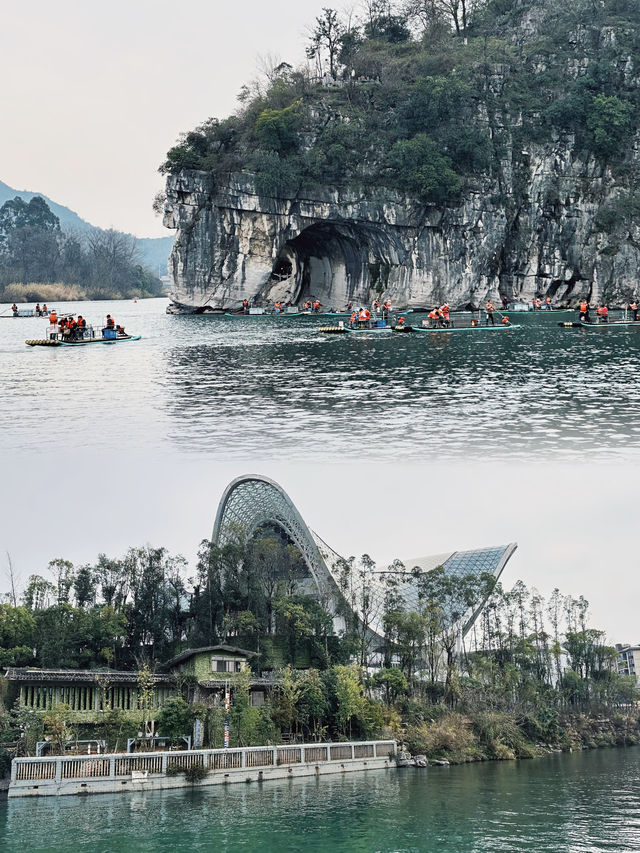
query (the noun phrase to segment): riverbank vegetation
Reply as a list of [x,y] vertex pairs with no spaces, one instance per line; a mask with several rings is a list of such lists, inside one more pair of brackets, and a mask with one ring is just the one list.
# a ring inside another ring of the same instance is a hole
[[36,196],[27,203],[18,197],[0,206],[0,302],[50,302],[64,300],[140,297],[164,295],[160,280],[141,264],[135,238],[117,231],[94,229],[82,235],[61,231],[59,220],[42,198]]
[[[448,576],[441,567],[417,577],[418,595],[405,599],[407,568],[397,561],[380,575],[370,556],[342,561],[339,571],[343,605],[336,612],[321,595],[311,594],[310,579],[299,550],[273,530],[266,529],[248,544],[239,537],[220,548],[203,541],[193,575],[183,560],[161,548],[134,548],[119,559],[100,555],[95,564],[76,566],[61,557],[50,562],[45,575],[31,575],[20,601],[14,586],[0,610],[0,667],[32,667],[95,670],[97,680],[108,680],[110,669],[150,672],[179,652],[221,642],[254,651],[250,668],[270,685],[264,706],[251,706],[248,671],[231,677],[232,703],[229,719],[231,745],[255,745],[282,741],[395,737],[413,752],[448,761],[531,757],[551,748],[563,749],[638,742],[638,723],[636,679],[617,673],[617,650],[606,644],[603,632],[589,627],[589,602],[554,591],[548,601],[520,581],[507,590],[490,575]],[[86,721],[63,704],[44,713],[16,707],[0,711],[0,741],[14,741],[20,732],[33,744],[44,736],[101,736],[114,748],[136,734],[142,718],[115,708]],[[226,713],[218,704],[197,702],[195,677],[176,676],[176,694],[158,712],[159,731],[172,737],[190,731],[195,717],[203,722],[205,746],[222,746]],[[485,602],[472,626],[468,616]]]
[[638,166],[630,157],[631,141],[640,119],[640,94],[636,73],[640,35],[640,9],[632,0],[578,0],[569,4],[556,0],[446,0],[366,0],[355,12],[343,13],[326,7],[312,26],[307,46],[308,65],[299,68],[274,60],[261,78],[242,88],[238,112],[224,119],[212,118],[183,136],[168,154],[160,171],[176,173],[185,168],[207,171],[222,185],[232,172],[249,171],[255,175],[258,190],[267,196],[320,186],[389,187],[430,203],[456,202],[467,187],[480,190],[507,157],[513,170],[525,175],[532,146],[542,146],[560,138],[569,139],[576,156],[592,161],[595,169],[607,167],[628,183]]

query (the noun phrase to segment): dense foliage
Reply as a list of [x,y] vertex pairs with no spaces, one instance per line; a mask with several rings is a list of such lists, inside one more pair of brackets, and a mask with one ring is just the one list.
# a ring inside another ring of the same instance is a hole
[[[250,706],[248,671],[234,676],[230,726],[232,746],[279,742],[282,736],[313,739],[391,736],[405,740],[413,751],[456,760],[534,755],[537,743],[552,743],[567,747],[581,742],[634,742],[638,734],[627,713],[636,706],[635,679],[617,674],[616,650],[606,644],[603,632],[589,627],[588,601],[554,592],[548,601],[520,581],[508,592],[489,575],[449,576],[441,567],[414,577],[419,593],[412,607],[404,598],[406,568],[397,560],[380,575],[370,556],[340,562],[337,579],[346,602],[338,613],[330,612],[324,599],[312,594],[305,563],[296,547],[267,525],[252,541],[232,537],[222,548],[203,541],[194,577],[188,579],[185,561],[159,548],[132,548],[119,560],[101,554],[94,565],[75,566],[60,557],[50,562],[45,576],[31,575],[19,604],[14,588],[0,608],[0,665],[96,669],[96,679],[108,679],[109,668],[139,670],[139,684],[152,708],[153,685],[149,671],[178,652],[222,641],[257,651],[251,668],[274,673],[274,688],[263,708]],[[47,734],[54,744],[97,731],[115,748],[136,735],[138,724],[122,711],[110,709],[93,728],[76,720],[65,705],[43,714],[20,708],[3,715],[0,703],[0,744],[23,730],[25,746]],[[196,716],[204,723],[205,745],[222,746],[225,711],[218,706],[193,705],[192,677],[180,676],[176,684],[184,695],[166,702],[158,718],[158,731],[174,739],[189,731]],[[605,715],[614,721],[606,732],[592,730],[580,715]],[[482,613],[462,639],[465,620],[486,599]],[[383,626],[383,640],[376,639],[369,629],[374,624]],[[344,628],[335,632],[335,616],[341,617]],[[383,597],[379,595],[379,578],[383,577]]]
[[[17,197],[4,203],[0,209],[0,301],[32,301],[57,298],[114,298],[131,296],[160,295],[162,291],[161,282],[139,262],[135,237],[115,231],[95,229],[83,236],[62,232],[58,219],[42,198],[35,196],[28,203]],[[59,293],[56,297],[48,288],[54,282],[58,287]]]
[[243,88],[239,112],[223,120],[210,119],[184,136],[168,154],[162,170],[200,169],[211,172],[222,182],[231,171],[249,170],[255,174],[259,191],[269,195],[315,185],[386,185],[428,202],[455,201],[467,185],[481,186],[508,159],[514,168],[527,169],[529,147],[563,137],[573,137],[577,154],[621,173],[629,166],[625,160],[639,117],[638,61],[640,50],[640,7],[632,0],[574,0],[394,0],[366,0],[359,17],[326,8],[316,20],[306,51],[312,65],[294,70],[286,61],[268,69],[265,78]]

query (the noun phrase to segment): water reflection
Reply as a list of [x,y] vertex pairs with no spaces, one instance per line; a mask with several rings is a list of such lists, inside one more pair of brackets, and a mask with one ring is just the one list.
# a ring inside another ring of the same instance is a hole
[[637,749],[600,751],[532,761],[494,763],[417,771],[373,771],[368,773],[270,783],[146,793],[0,802],[0,850],[12,853],[24,849],[26,839],[31,851],[111,850],[138,851],[228,850],[295,851],[303,848],[311,853],[328,850],[445,853],[461,851],[535,851],[539,853],[637,851],[640,847],[640,755]]
[[164,299],[136,303],[84,303],[78,308],[91,318],[108,310],[144,339],[138,343],[113,347],[88,347],[78,351],[28,349],[23,340],[43,332],[44,320],[7,320],[0,328],[4,404],[0,409],[0,428],[12,448],[40,452],[76,447],[170,449],[207,455],[219,459],[288,460],[393,459],[527,458],[625,458],[640,451],[640,399],[637,374],[640,363],[640,331],[590,332],[559,328],[555,319],[526,315],[522,331],[449,335],[320,336],[316,318],[282,320],[208,317],[171,317],[164,314]]

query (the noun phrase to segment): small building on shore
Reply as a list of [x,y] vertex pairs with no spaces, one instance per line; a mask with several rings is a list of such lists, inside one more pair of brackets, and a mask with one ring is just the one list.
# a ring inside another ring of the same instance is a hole
[[[140,695],[140,673],[135,671],[45,669],[9,667],[5,674],[8,684],[8,701],[10,705],[17,702],[20,707],[43,712],[52,710],[61,704],[68,705],[77,721],[94,722],[102,711],[114,709],[129,712],[137,719],[142,711],[143,705]],[[175,680],[168,674],[150,674],[152,688],[149,701],[145,706],[152,718],[169,697],[176,695]]]
[[186,650],[167,661],[161,668],[172,673],[174,680],[179,683],[186,680],[193,685],[193,700],[215,705],[223,701],[226,685],[232,685],[244,673],[248,674],[250,705],[258,707],[264,704],[266,696],[276,682],[275,677],[255,675],[251,672],[250,659],[258,657],[256,652],[225,644],[216,645]]

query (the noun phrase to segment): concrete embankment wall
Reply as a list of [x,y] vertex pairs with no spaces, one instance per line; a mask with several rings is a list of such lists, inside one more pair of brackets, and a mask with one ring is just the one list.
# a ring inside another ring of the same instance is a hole
[[[137,753],[132,755],[108,754],[82,757],[72,756],[49,758],[20,758],[13,761],[8,797],[43,796],[153,790],[206,785],[261,781],[395,767],[396,742],[392,741],[372,741],[218,750],[196,750],[180,752]],[[204,777],[195,782],[186,774],[194,773]]]

